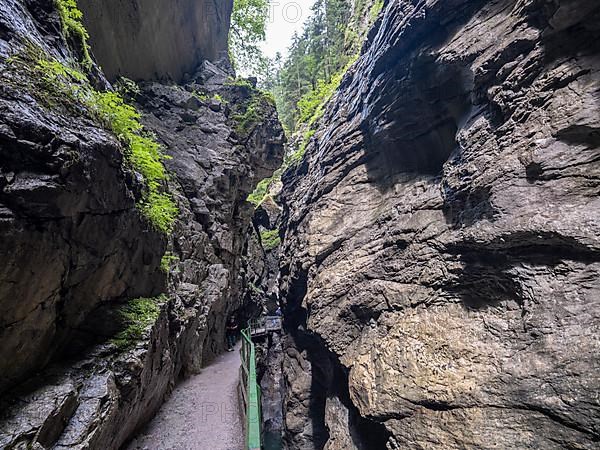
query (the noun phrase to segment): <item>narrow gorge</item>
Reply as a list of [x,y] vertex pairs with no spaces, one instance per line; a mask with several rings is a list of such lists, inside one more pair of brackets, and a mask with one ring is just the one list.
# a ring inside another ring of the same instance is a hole
[[[487,449],[600,449],[600,2],[589,0],[314,0],[302,32],[293,34],[287,54],[268,59],[259,50],[275,6],[266,0],[0,0],[0,449],[61,449],[234,450],[216,432],[193,443],[174,433],[172,446],[146,437],[143,448],[135,443],[168,399],[188,395],[192,409],[163,414],[162,420],[177,420],[188,435],[214,397],[184,392],[189,381],[204,376],[225,377],[239,387],[239,411],[226,411],[241,418],[244,449],[330,450]],[[228,353],[232,324],[243,330],[241,366]],[[255,362],[259,404],[247,396]],[[282,326],[253,334],[265,316]],[[249,369],[246,343],[257,351]],[[261,424],[251,422],[254,407]]]

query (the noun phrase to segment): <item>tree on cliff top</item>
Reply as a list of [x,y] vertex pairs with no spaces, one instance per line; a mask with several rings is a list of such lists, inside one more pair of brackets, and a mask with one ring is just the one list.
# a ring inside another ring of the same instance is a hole
[[258,73],[262,71],[267,62],[259,47],[260,43],[266,39],[266,26],[269,9],[269,5],[268,0],[234,0],[234,6],[232,14],[229,44],[233,63],[236,68],[243,67],[248,71]]
[[[265,83],[273,92],[278,101],[277,105],[280,119],[289,132],[296,132],[301,124],[309,121],[321,104],[326,101],[337,86],[343,72],[357,52],[353,41],[362,39],[358,29],[351,29],[353,9],[351,0],[316,0],[311,8],[311,15],[305,23],[302,33],[294,35],[285,60],[280,62],[276,78]],[[355,14],[364,14],[364,11],[354,11]],[[370,3],[374,0],[363,0]]]

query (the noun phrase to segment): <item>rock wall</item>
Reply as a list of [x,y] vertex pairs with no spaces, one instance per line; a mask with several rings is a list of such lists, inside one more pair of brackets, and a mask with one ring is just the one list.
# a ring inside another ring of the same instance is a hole
[[88,0],[79,0],[78,3],[84,14],[84,21],[89,33],[94,54],[107,77],[112,80],[122,75],[137,81],[142,80],[169,79],[180,83],[185,76],[191,76],[203,60],[215,61],[221,58],[227,58],[229,24],[233,1],[229,0]]
[[284,240],[282,248],[282,295],[286,300],[286,325],[294,342],[286,354],[287,390],[286,419],[290,448],[532,449],[597,448],[600,438],[599,365],[600,283],[599,199],[600,103],[600,4],[590,0],[453,0],[418,2],[405,0],[389,2],[366,42],[361,58],[350,70],[326,112],[301,164],[284,175]]
[[186,365],[187,371],[194,372],[225,348],[225,318],[246,304],[244,293],[242,258],[248,237],[246,233],[253,217],[253,207],[245,200],[258,181],[269,176],[281,164],[284,136],[273,103],[262,103],[261,118],[242,133],[235,118],[261,95],[250,85],[232,83],[231,73],[205,61],[192,82],[184,86],[149,83],[142,85],[142,91],[137,97],[147,128],[153,131],[167,150],[170,159],[165,162],[172,175],[171,190],[177,194],[180,211],[180,217],[169,246],[169,252],[175,257],[170,276],[170,287],[176,302],[183,310],[178,316],[189,318],[193,315],[198,322],[187,326],[192,334],[180,351],[190,360]]
[[2,76],[0,87],[0,252],[2,259],[0,279],[0,393],[30,373],[44,366],[73,342],[78,329],[93,310],[101,304],[144,295],[154,295],[164,288],[166,281],[158,266],[167,241],[144,222],[134,204],[140,197],[140,187],[133,172],[123,165],[122,147],[114,136],[83,115],[75,115],[60,108],[49,109],[31,96],[29,73],[14,68],[8,59],[24,52],[24,39],[34,43],[49,54],[76,58],[62,40],[47,30],[61,27],[51,1],[30,3],[8,0],[0,4],[0,61]]
[[[170,237],[155,232],[135,207],[141,196],[140,177],[123,162],[123,149],[116,137],[84,111],[38,100],[40,92],[32,92],[31,72],[15,70],[15,57],[36,48],[64,63],[78,59],[58,32],[60,25],[52,0],[7,0],[0,3],[0,63],[2,67],[0,90],[0,253],[5,264],[0,269],[1,353],[0,448],[116,449],[122,446],[143,423],[150,419],[180,377],[196,372],[224,347],[225,317],[243,304],[241,258],[253,209],[245,200],[259,180],[269,176],[281,164],[284,138],[273,104],[247,82],[235,82],[227,61],[218,66],[205,60],[183,85],[143,82],[129,100],[140,110],[145,129],[153,133],[171,158],[164,162],[170,174],[168,187],[181,212]],[[119,308],[131,298],[161,294],[158,317],[147,328],[142,338],[120,348],[111,338],[119,329]],[[108,86],[103,74],[93,67],[90,76],[97,85]],[[250,107],[259,115],[245,114]]]
[[[254,319],[267,315],[276,315],[279,307],[279,245],[275,245],[272,236],[277,236],[281,209],[270,196],[266,196],[254,212],[252,224],[248,231],[248,237],[243,259],[244,293],[244,302],[243,319]],[[279,331],[254,339],[257,352],[257,377],[261,391],[261,402],[263,445],[266,449],[280,449],[285,431],[283,420],[283,400],[285,395],[283,369],[284,339]],[[266,233],[272,233],[268,243]]]

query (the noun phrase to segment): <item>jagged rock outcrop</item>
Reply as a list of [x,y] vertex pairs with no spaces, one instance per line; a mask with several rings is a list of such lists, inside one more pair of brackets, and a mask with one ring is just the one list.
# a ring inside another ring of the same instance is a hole
[[244,302],[242,257],[248,236],[246,232],[252,220],[253,208],[246,200],[258,181],[271,175],[282,160],[284,136],[273,105],[266,101],[262,102],[261,116],[255,123],[246,123],[247,130],[241,130],[236,117],[261,95],[250,85],[233,83],[230,75],[209,62],[205,62],[193,81],[183,86],[154,83],[143,84],[138,98],[146,126],[155,133],[171,158],[165,162],[173,176],[171,191],[177,193],[181,214],[169,248],[176,260],[172,267],[170,285],[177,303],[182,310],[176,315],[188,319],[192,317],[198,322],[184,326],[192,334],[179,349],[190,360],[188,370],[194,372],[215,355],[225,350],[224,321],[233,311],[242,307]]
[[[287,423],[292,448],[387,448],[392,449],[489,448],[522,449],[597,448],[600,442],[599,365],[600,289],[599,193],[600,109],[600,4],[590,0],[464,0],[415,2],[404,0],[391,2],[370,34],[361,57],[342,82],[299,166],[284,175],[285,237],[282,248],[282,297],[286,298],[286,321],[297,351],[287,351]],[[330,412],[348,410],[348,422]],[[326,443],[313,433],[324,429]],[[322,374],[334,373],[333,383]]]
[[281,209],[271,196],[266,196],[260,205],[256,207],[253,217],[253,225],[249,233],[249,245],[246,251],[246,268],[245,273],[248,283],[246,283],[248,302],[259,304],[264,313],[274,314],[278,308],[279,298],[279,246],[280,242],[279,231]]
[[90,34],[94,54],[107,77],[112,81],[119,76],[124,76],[137,81],[143,80],[169,79],[180,83],[186,75],[191,76],[203,60],[215,61],[227,56],[229,25],[233,2],[218,0],[106,0],[102,1],[90,0],[79,0],[78,3],[84,14],[84,22]]
[[[164,161],[170,174],[167,187],[179,206],[179,218],[170,237],[157,233],[138,210],[142,188],[139,176],[123,162],[123,148],[115,136],[80,108],[62,108],[29,91],[33,83],[13,68],[11,56],[37,48],[61,62],[78,59],[58,32],[61,25],[51,0],[27,1],[11,0],[0,2],[0,63],[3,69],[0,90],[0,151],[1,255],[6,264],[1,268],[0,309],[3,313],[1,359],[0,448],[117,449],[153,415],[180,376],[193,373],[224,348],[225,316],[242,305],[241,257],[253,211],[246,199],[258,180],[269,176],[281,164],[284,138],[273,104],[247,82],[234,81],[226,60],[217,65],[205,61],[183,86],[147,81],[131,93],[147,131],[153,133],[171,159]],[[119,329],[119,311],[124,302],[134,297],[148,297],[164,292],[142,338],[121,347],[111,338]],[[108,87],[101,72],[92,67],[93,82]]]

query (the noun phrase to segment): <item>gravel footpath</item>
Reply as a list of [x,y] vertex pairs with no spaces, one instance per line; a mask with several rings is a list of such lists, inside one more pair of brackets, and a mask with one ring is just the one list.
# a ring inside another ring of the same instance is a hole
[[228,352],[218,357],[214,363],[207,367],[198,375],[191,377],[179,384],[152,420],[127,447],[128,450],[242,450],[244,446],[244,433],[240,418],[237,387],[240,370],[239,344],[235,352]]

